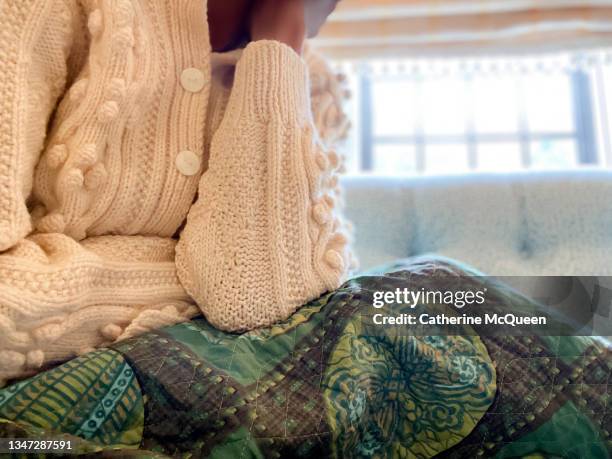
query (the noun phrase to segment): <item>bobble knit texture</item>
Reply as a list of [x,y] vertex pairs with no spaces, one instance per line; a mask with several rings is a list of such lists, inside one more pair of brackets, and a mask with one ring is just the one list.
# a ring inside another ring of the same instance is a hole
[[[317,88],[310,100],[308,69],[303,60],[283,44],[267,41],[251,43],[233,62],[224,58],[212,69],[204,0],[186,0],[173,9],[166,0],[131,0],[81,1],[11,0],[0,3],[2,65],[0,74],[0,383],[35,372],[46,366],[108,343],[191,318],[201,310],[214,325],[226,330],[245,330],[283,320],[302,304],[340,285],[352,263],[345,223],[341,220],[337,174],[342,159],[325,147],[322,138],[337,139],[345,130],[336,89],[320,84],[335,80],[316,58]],[[175,164],[176,155],[186,149],[198,154],[202,167],[192,176],[181,175]],[[200,92],[189,92],[180,85],[181,71],[194,66],[205,74],[206,84]],[[328,114],[313,118],[310,102]],[[178,242],[172,238],[187,218]],[[314,128],[321,119],[323,132]]]

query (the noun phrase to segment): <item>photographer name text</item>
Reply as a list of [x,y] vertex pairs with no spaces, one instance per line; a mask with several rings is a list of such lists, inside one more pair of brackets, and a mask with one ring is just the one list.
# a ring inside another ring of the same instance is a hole
[[[484,325],[517,327],[522,326],[541,326],[547,324],[547,317],[536,315],[532,316],[518,315],[511,312],[500,313],[496,312],[485,312],[486,302],[486,288],[479,290],[451,290],[447,291],[419,289],[413,290],[406,288],[387,291],[376,291],[373,295],[372,307],[381,311],[372,314],[372,322],[376,325],[393,325],[414,326],[421,325],[444,326]],[[390,308],[394,306],[407,306],[412,310],[419,307],[414,313],[383,313],[381,309],[386,306]],[[454,308],[448,313],[438,313],[424,312],[420,309],[426,309],[428,305],[444,305]],[[465,313],[458,314],[453,312],[461,310],[469,306],[479,307],[473,315]]]

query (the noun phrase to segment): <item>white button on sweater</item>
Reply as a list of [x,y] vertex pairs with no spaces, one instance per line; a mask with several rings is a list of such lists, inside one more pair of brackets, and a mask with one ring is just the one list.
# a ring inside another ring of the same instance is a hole
[[204,87],[205,83],[205,78],[204,74],[201,70],[194,68],[186,68],[181,74],[181,84],[185,90],[192,92],[199,92]]
[[199,171],[201,166],[201,162],[197,155],[193,151],[185,150],[180,152],[177,156],[175,161],[177,169],[179,170],[179,172],[186,176],[191,176],[195,174]]
[[[34,372],[49,361],[64,359],[110,342],[193,317],[200,309],[213,324],[225,330],[247,330],[286,318],[302,304],[339,285],[348,271],[350,256],[336,204],[335,154],[325,151],[313,128],[306,65],[291,49],[277,42],[255,42],[247,46],[235,67],[212,71],[205,6],[202,0],[183,1],[180,8],[169,8],[167,0],[97,2],[100,8],[84,11],[74,1],[26,0],[0,3],[0,22],[5,33],[0,36],[0,221],[0,386],[6,379]],[[178,245],[172,237],[187,217]]]

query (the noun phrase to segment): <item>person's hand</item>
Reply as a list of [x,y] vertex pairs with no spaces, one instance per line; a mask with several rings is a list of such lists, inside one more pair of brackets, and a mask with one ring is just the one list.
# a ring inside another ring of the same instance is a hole
[[208,0],[208,16],[210,39],[213,51],[219,52],[230,51],[249,41],[266,39],[280,41],[293,48],[296,52],[301,53],[304,40],[306,36],[310,38],[316,35],[319,29],[336,6],[339,0]]
[[301,54],[304,40],[307,32],[305,20],[305,0],[255,0],[252,7],[250,22],[250,33],[252,41],[267,39],[281,42],[291,47],[299,54]]

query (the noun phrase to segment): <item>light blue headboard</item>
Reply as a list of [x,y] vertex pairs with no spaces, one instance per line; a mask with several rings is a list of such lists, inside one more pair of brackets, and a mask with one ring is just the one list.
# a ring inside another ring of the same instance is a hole
[[363,270],[397,258],[430,253],[435,253],[458,259],[492,275],[568,274],[587,275],[612,275],[612,171],[590,169],[558,172],[528,172],[505,174],[481,174],[409,178],[365,176],[344,177],[347,216],[352,220],[356,230],[356,248]]

